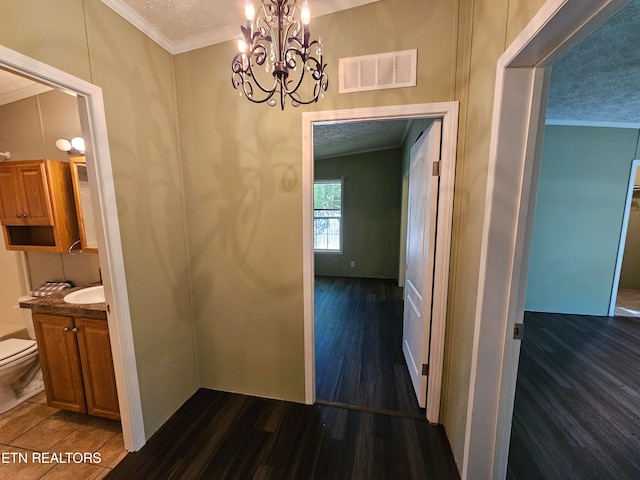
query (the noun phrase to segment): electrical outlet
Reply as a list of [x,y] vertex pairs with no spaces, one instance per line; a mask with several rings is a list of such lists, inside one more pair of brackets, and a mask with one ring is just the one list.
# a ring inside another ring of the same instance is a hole
[[353,268],[355,268],[356,264],[355,261],[352,260],[350,263],[350,266]]

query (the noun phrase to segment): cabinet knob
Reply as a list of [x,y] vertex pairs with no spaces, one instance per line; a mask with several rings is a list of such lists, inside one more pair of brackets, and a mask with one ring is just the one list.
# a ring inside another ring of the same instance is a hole
[[69,327],[64,327],[63,330],[63,332],[68,332],[70,330]]
[[74,327],[72,330],[72,332],[76,333],[78,330],[78,328]]

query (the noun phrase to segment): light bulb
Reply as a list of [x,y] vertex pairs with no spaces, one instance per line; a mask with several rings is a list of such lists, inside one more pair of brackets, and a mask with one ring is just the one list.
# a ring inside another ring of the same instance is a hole
[[245,40],[242,38],[238,38],[238,49],[241,53],[245,53],[247,49],[247,45]]
[[307,1],[305,0],[302,6],[301,13],[301,20],[304,26],[305,25],[309,25],[310,21],[310,11],[309,6]]
[[57,140],[55,144],[58,149],[62,151],[67,152],[72,148],[71,142],[67,141],[69,140],[63,139],[62,138]]
[[250,2],[246,2],[245,5],[245,16],[247,20],[251,22],[254,20],[255,16],[255,9],[252,3]]
[[83,138],[81,137],[74,137],[71,141],[71,146],[76,150],[80,152],[84,152],[85,150],[85,142]]

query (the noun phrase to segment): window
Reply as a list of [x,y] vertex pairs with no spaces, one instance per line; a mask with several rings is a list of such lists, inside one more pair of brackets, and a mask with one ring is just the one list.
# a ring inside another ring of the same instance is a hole
[[341,180],[331,180],[327,181],[319,181],[314,183],[314,251],[319,252],[341,252],[342,238],[342,189],[343,185]]

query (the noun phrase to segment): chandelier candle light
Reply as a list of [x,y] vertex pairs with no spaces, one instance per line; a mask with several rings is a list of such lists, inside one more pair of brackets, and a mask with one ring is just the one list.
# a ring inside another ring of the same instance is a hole
[[[270,106],[274,106],[278,103],[274,96],[278,92],[282,111],[288,95],[294,107],[315,102],[328,89],[328,78],[324,70],[321,39],[310,42],[309,24],[310,20],[309,4],[305,0],[301,9],[297,9],[297,0],[262,0],[257,12],[250,0],[245,2],[246,26],[241,26],[241,34],[238,39],[238,52],[232,62],[232,85],[254,103],[266,103]],[[312,92],[306,99],[298,91],[304,79],[310,77],[312,84]]]

